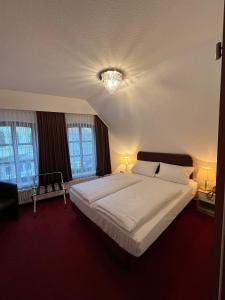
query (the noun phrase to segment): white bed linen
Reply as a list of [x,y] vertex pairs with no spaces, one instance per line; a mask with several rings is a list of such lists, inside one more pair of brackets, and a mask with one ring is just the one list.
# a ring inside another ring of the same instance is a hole
[[[192,180],[191,179],[189,185],[182,187],[187,187],[182,190],[182,193],[162,209],[152,218],[144,223],[143,225],[133,232],[129,233],[117,225],[111,220],[99,212],[95,210],[82,199],[82,197],[72,190],[70,190],[70,198],[73,203],[91,220],[97,225],[110,237],[115,241],[118,245],[129,253],[137,257],[141,256],[158,237],[169,225],[183,209],[193,198],[197,190],[197,183]],[[144,175],[143,180],[147,179]]]
[[159,210],[166,206],[167,204],[182,193],[182,189],[183,187],[179,184],[173,183],[163,180],[157,180],[154,178],[149,178],[149,180],[146,180],[115,193],[114,193],[95,202],[93,206],[96,210],[107,216],[126,231],[131,232],[138,228],[140,226],[147,220],[157,214]]
[[83,200],[87,202],[89,204],[91,204],[97,200],[118,191],[124,188],[137,183],[141,181],[142,180],[140,176],[134,174],[126,173],[121,173],[113,175],[112,175],[81,183],[71,186],[70,189],[74,191],[81,196]]

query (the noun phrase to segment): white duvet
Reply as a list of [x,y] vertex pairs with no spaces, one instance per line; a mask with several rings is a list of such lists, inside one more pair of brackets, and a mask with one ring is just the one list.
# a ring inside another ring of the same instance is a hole
[[101,198],[105,197],[122,189],[137,183],[141,181],[140,177],[134,174],[128,174],[120,173],[118,174],[112,175],[82,183],[71,186],[71,189],[75,191],[77,193],[82,196],[83,200],[84,200],[89,204],[91,204],[97,200]]
[[122,190],[99,200],[94,203],[93,208],[102,213],[106,215],[117,224],[124,229],[129,232],[133,231],[143,224],[147,220],[158,213],[160,209],[164,207],[171,201],[176,197],[180,195],[184,189],[188,187],[183,185],[165,181],[155,178],[149,178],[149,180],[143,181],[136,184],[128,188]]

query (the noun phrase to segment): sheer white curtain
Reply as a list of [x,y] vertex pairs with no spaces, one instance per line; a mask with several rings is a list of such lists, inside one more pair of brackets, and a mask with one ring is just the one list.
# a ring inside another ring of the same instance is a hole
[[31,111],[5,110],[0,110],[0,181],[9,181],[17,183],[19,188],[23,188],[32,186],[32,178],[37,173],[38,167],[37,126],[36,113]]
[[89,176],[96,175],[96,150],[95,137],[94,116],[92,115],[68,114],[65,114],[66,118],[67,131],[68,137],[69,148],[72,173],[73,178],[77,178]]

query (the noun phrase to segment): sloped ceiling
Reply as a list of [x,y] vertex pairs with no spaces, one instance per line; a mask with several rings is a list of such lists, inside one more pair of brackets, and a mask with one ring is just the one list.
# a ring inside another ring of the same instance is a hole
[[[219,100],[220,73],[221,63],[214,60],[215,43],[222,38],[223,0],[120,0],[87,0],[83,1],[65,0],[22,0],[18,1],[8,0],[0,0],[0,67],[0,88],[26,91],[86,99],[107,123],[110,128],[113,161],[116,165],[116,156],[124,152],[133,153],[140,149],[145,150],[179,152],[187,152],[202,160],[215,160],[216,154]],[[97,71],[109,66],[123,68],[128,76],[117,93],[110,97],[96,77]]]

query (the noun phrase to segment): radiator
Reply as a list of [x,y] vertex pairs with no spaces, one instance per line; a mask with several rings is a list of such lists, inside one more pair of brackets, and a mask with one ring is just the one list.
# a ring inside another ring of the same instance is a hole
[[[32,189],[25,189],[27,190],[22,190],[18,191],[19,205],[27,204],[32,202]],[[40,200],[47,199],[51,197],[62,195],[61,191],[55,191],[57,192],[44,193],[39,201]]]
[[18,191],[19,205],[32,202],[32,197],[31,199],[32,193],[32,189],[24,189],[26,190],[22,190]]

